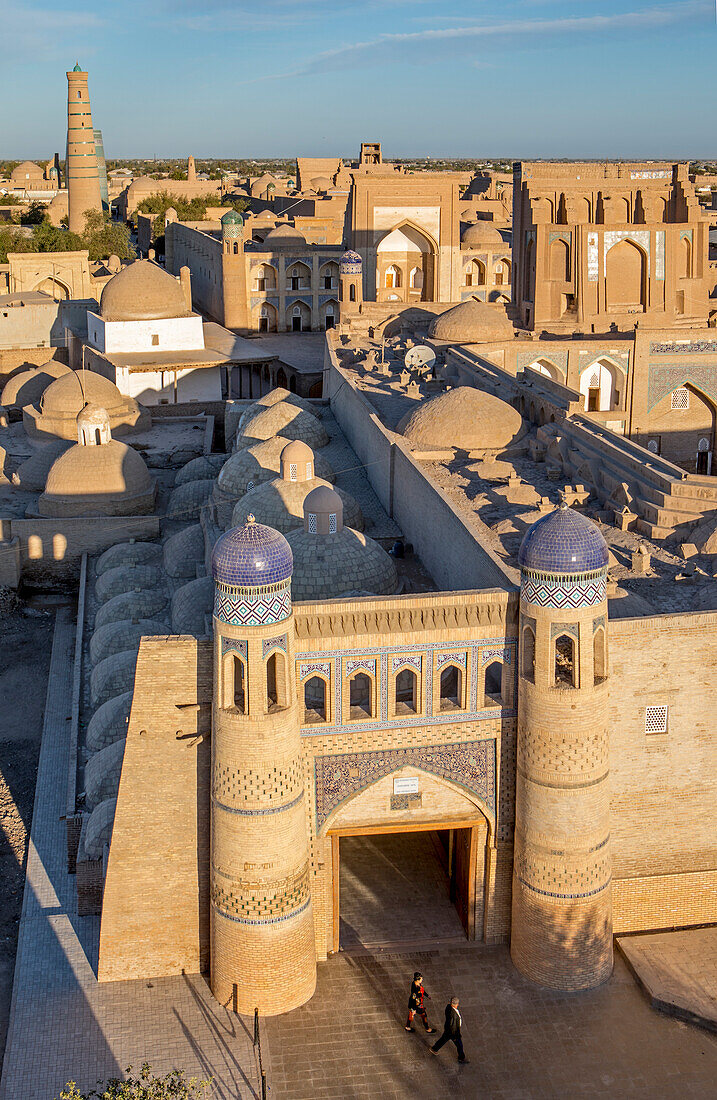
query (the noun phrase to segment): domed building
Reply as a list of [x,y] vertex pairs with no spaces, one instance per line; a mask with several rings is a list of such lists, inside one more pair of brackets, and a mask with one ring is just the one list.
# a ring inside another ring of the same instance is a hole
[[301,440],[313,449],[321,448],[329,443],[329,436],[319,420],[313,413],[282,401],[256,413],[243,424],[237,436],[237,447],[241,449],[275,436],[280,436],[286,440],[296,439]]
[[37,404],[48,386],[57,378],[70,372],[70,368],[66,364],[53,360],[40,366],[18,372],[7,381],[0,396],[0,404],[8,409],[15,407],[21,409],[29,405]]
[[302,248],[306,248],[307,243],[305,237],[293,226],[287,223],[281,223],[269,231],[264,239],[264,246],[270,250],[277,249]]
[[497,455],[519,440],[526,430],[521,415],[509,404],[490,394],[472,387],[458,387],[422,403],[402,418],[396,429],[414,448],[444,450],[449,448],[468,451],[473,457],[482,458]]
[[505,248],[505,243],[500,232],[489,221],[480,221],[466,226],[461,235],[461,249],[492,249],[496,246],[501,250]]
[[[259,484],[274,480],[281,472],[281,454],[287,443],[286,437],[277,435],[238,451],[227,460],[220,472],[213,490],[212,497],[219,510],[219,521],[224,527],[229,523],[234,506],[245,494]],[[335,477],[333,470],[327,460],[319,454],[314,456],[314,474],[326,481],[334,482]]]
[[514,332],[512,325],[504,310],[498,306],[490,306],[474,296],[439,315],[430,325],[429,335],[432,339],[444,343],[471,344],[497,342],[504,342],[513,338]]
[[65,373],[50,383],[41,395],[38,404],[23,407],[23,424],[28,435],[32,438],[45,439],[56,438],[73,440],[77,438],[77,418],[84,408],[89,405],[100,407],[106,411],[111,431],[123,434],[147,429],[151,423],[149,414],[132,397],[124,397],[112,382],[94,371],[84,370]]
[[[331,487],[328,482],[315,476],[314,452],[303,442],[296,440],[286,444],[281,453],[281,476],[271,481],[266,481],[247,492],[235,505],[232,517],[232,527],[241,524],[247,514],[252,513],[258,521],[283,533],[302,527],[304,520],[304,504],[308,495],[319,486]],[[344,514],[350,526],[358,530],[363,530],[364,522],[359,503],[349,494],[336,490],[343,502]]]
[[294,560],[292,591],[294,600],[308,601],[333,599],[347,593],[358,591],[387,596],[397,590],[397,574],[394,560],[373,540],[343,524],[343,502],[338,493],[329,487],[322,486],[313,490],[304,501],[304,525],[302,529],[289,532],[287,538]]
[[245,407],[239,412],[238,418],[235,422],[229,417],[225,422],[225,430],[227,438],[234,434],[250,419],[259,412],[280,403],[286,403],[311,412],[315,416],[320,417],[320,408],[314,405],[306,399],[298,396],[283,387],[276,387],[268,393]]
[[109,418],[105,410],[97,406],[86,406],[76,419],[79,442],[58,457],[49,470],[44,492],[38,500],[38,512],[44,516],[92,516],[142,515],[154,512],[156,486],[142,457],[128,445],[111,437]]
[[521,543],[518,558],[521,569],[553,574],[584,574],[606,569],[608,564],[608,548],[604,538],[594,522],[563,504],[531,525]]
[[222,395],[220,367],[228,358],[214,348],[205,346],[203,321],[201,315],[192,311],[189,270],[183,267],[179,280],[151,260],[139,260],[129,264],[110,279],[103,288],[98,312],[87,311],[88,331],[86,361],[91,368],[115,381],[121,392],[139,397],[144,405],[191,400],[220,400]]
[[99,314],[104,323],[183,318],[191,316],[180,283],[166,271],[150,260],[141,260],[130,264],[106,283],[101,293]]

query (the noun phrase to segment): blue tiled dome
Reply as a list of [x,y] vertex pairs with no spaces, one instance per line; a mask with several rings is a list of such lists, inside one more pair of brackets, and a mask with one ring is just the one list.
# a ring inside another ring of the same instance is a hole
[[572,509],[562,505],[558,509],[539,519],[529,528],[522,542],[519,552],[519,563],[522,568],[549,573],[580,573],[591,572],[606,567],[608,563],[608,547],[602,535],[592,522]]
[[234,587],[258,587],[276,584],[286,580],[291,576],[293,564],[292,552],[284,536],[272,528],[255,522],[254,517],[250,514],[245,525],[229,530],[215,544],[212,557],[212,574],[215,582]]
[[362,264],[362,259],[359,253],[353,250],[349,249],[341,256],[340,263],[340,269],[342,273],[347,274],[355,273],[361,270]]

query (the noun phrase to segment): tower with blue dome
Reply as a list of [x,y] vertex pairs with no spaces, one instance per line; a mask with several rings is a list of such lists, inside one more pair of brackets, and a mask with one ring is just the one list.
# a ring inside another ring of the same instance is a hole
[[360,254],[350,248],[341,257],[339,265],[340,284],[339,289],[340,313],[342,318],[361,312],[363,303],[363,290],[362,259]]
[[210,891],[211,987],[217,999],[240,1013],[252,1013],[257,1006],[262,1016],[286,1012],[308,1001],[317,981],[298,701],[294,676],[294,626],[291,596],[292,552],[284,536],[249,516],[245,525],[231,529],[216,542],[211,559],[214,588],[214,662],[211,785],[211,838]]
[[565,990],[588,989],[608,979],[613,965],[609,790],[607,597],[608,548],[596,525],[564,504],[529,527],[518,553],[521,571],[519,685],[515,839],[510,953],[517,968],[529,978],[545,986]]

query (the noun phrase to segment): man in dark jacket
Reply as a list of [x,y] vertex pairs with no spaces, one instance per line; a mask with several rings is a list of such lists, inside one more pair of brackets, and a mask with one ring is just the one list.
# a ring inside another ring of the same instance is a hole
[[437,1055],[438,1051],[448,1042],[453,1042],[457,1050],[459,1063],[469,1063],[465,1056],[461,1034],[462,1019],[458,1010],[459,998],[453,997],[445,1010],[445,1024],[443,1032],[439,1039],[430,1049],[432,1054]]
[[422,1021],[426,1032],[430,1034],[435,1032],[435,1029],[429,1026],[426,1009],[424,1003],[424,997],[428,997],[423,985],[423,977],[420,972],[415,972],[409,996],[408,1011],[408,1017],[405,1029],[411,1032],[415,1030],[412,1025],[414,1015],[418,1015]]

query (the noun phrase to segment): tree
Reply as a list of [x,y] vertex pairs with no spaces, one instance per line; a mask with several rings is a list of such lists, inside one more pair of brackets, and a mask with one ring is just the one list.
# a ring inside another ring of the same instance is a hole
[[87,210],[85,214],[85,227],[79,247],[88,248],[90,260],[100,260],[114,254],[122,259],[134,257],[135,251],[131,243],[129,232],[126,226],[112,221],[109,216],[96,210]]
[[42,223],[46,215],[45,205],[34,199],[29,205],[28,210],[21,215],[21,225],[38,225]]
[[131,1065],[125,1070],[126,1079],[113,1078],[104,1083],[98,1082],[99,1087],[102,1091],[93,1090],[87,1093],[81,1092],[74,1081],[69,1081],[60,1094],[59,1100],[200,1100],[212,1080],[199,1081],[195,1078],[186,1079],[183,1070],[174,1070],[164,1076],[154,1076],[150,1064],[144,1063],[138,1076],[134,1075]]

